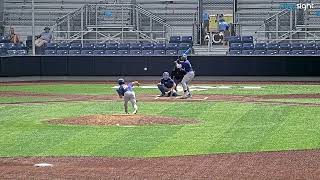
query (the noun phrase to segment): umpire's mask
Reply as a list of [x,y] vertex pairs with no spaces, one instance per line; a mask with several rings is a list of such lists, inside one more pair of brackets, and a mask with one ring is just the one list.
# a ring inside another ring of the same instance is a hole
[[168,72],[164,72],[162,76],[164,80],[165,78],[165,80],[169,79],[170,76]]

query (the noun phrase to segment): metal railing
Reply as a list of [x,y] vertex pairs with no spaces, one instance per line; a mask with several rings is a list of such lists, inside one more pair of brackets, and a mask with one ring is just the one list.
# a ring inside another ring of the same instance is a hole
[[[82,43],[86,39],[95,39],[96,42],[109,37],[108,41],[115,40],[123,42],[129,39],[126,35],[130,34],[132,38],[137,41],[141,40],[144,41],[156,42],[165,39],[169,39],[173,32],[173,28],[162,19],[156,15],[138,5],[128,4],[86,4],[80,8],[58,19],[56,24],[52,27],[55,41],[64,39],[67,41],[81,40]],[[135,38],[131,35],[135,33]]]
[[290,33],[290,34],[295,37],[290,38],[286,38],[272,39],[272,40],[268,38],[256,40],[256,42],[272,42],[276,41],[277,42],[283,41],[298,42],[296,41],[303,42],[307,41],[309,42],[313,42],[320,41],[320,31],[308,31],[298,30],[294,30],[289,32],[287,31],[258,31],[261,33],[271,34],[274,33]]

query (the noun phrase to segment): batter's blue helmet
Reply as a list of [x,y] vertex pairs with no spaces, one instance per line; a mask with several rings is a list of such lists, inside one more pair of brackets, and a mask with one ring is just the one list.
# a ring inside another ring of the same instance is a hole
[[184,54],[179,58],[183,61],[187,60],[187,54]]
[[120,85],[125,84],[125,83],[124,79],[120,78],[119,80],[118,78],[118,84]]

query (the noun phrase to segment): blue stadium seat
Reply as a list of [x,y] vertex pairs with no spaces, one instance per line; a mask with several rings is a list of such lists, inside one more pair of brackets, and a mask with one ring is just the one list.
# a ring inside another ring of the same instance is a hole
[[84,43],[82,49],[83,50],[94,50],[95,47],[93,43]]
[[255,50],[254,53],[254,55],[266,55],[266,51],[264,50]]
[[1,36],[0,37],[0,43],[10,43],[10,40],[5,37]]
[[242,53],[244,55],[253,55],[254,54],[254,50],[243,50]]
[[73,50],[81,50],[82,48],[82,47],[81,43],[71,43],[70,45],[70,49]]
[[293,55],[302,55],[303,54],[303,50],[292,50],[291,53]]
[[142,44],[140,43],[131,43],[130,46],[130,51],[133,50],[142,50]]
[[93,55],[98,55],[96,56],[101,55],[105,55],[105,50],[94,50],[93,53]]
[[82,50],[81,53],[81,55],[93,55],[93,51],[91,50]]
[[150,43],[143,43],[142,46],[142,50],[153,50],[154,48],[154,44]]
[[166,50],[166,55],[172,56],[176,56],[177,54],[177,50]]
[[8,50],[16,50],[16,45],[13,43],[7,43],[6,45]]
[[280,50],[279,53],[281,55],[290,55],[291,53],[291,51],[289,50]]
[[255,50],[266,50],[267,48],[267,47],[266,43],[256,43],[255,46]]
[[139,56],[137,55],[142,55],[142,54],[141,50],[130,50],[130,55]]
[[57,50],[56,54],[61,55],[68,55],[68,53],[69,55],[68,50]]
[[239,36],[230,36],[229,38],[229,42],[230,44],[235,43],[241,43],[241,37]]
[[81,50],[69,50],[69,55],[80,55],[81,54]]
[[129,43],[121,43],[119,44],[118,45],[118,50],[125,50],[129,51],[130,45]]
[[94,46],[95,50],[104,50],[102,51],[106,50],[106,43],[96,43]]
[[304,50],[304,54],[307,55],[315,55],[316,54],[316,50]]
[[179,36],[171,36],[169,42],[170,43],[180,43],[181,41],[181,37]]
[[58,43],[57,50],[69,50],[70,48],[70,44],[68,43],[60,43],[59,45]]
[[267,45],[267,49],[270,50],[279,50],[279,44],[277,43],[270,43],[268,44]]
[[254,48],[254,44],[252,43],[244,43],[242,49],[245,50],[253,50]]
[[192,36],[182,36],[181,39],[181,43],[188,43],[192,45],[193,43],[193,41]]
[[14,56],[18,54],[17,51],[18,50],[7,50],[7,54],[10,56]]
[[242,51],[241,53],[241,50],[230,50],[228,54],[231,55],[241,55]]
[[190,51],[189,51],[186,53],[186,50],[178,50],[178,55],[181,56],[184,54],[185,54],[190,54]]
[[307,43],[305,44],[304,45],[304,49],[307,50],[317,50],[317,46],[316,43]]
[[232,43],[231,45],[230,43],[230,48],[228,49],[233,50],[242,50],[242,44],[240,43]]
[[280,43],[279,46],[280,50],[291,50],[291,44],[289,43]]
[[166,44],[160,43],[156,44],[154,44],[154,50],[165,50],[166,48]]
[[302,43],[295,43],[291,44],[291,46],[292,48],[290,49],[295,50],[303,50],[304,48],[304,44]]
[[266,54],[269,55],[275,55],[279,54],[279,51],[277,50],[267,50]]
[[56,50],[58,45],[57,43],[48,43],[45,48],[48,50]]
[[107,43],[106,46],[106,50],[118,50],[118,43]]
[[192,47],[192,45],[188,43],[180,43],[178,49],[181,50],[187,50]]
[[28,55],[28,54],[27,50],[17,50],[17,54],[21,56],[23,56]]
[[166,54],[165,50],[154,50],[154,55],[165,55]]
[[118,50],[118,54],[121,55],[128,55],[129,53],[129,51],[127,50]]
[[110,55],[117,55],[118,53],[118,51],[116,50],[107,50],[106,49],[105,54]]
[[242,39],[242,43],[253,43],[253,36],[242,36],[241,39]]
[[54,50],[45,50],[44,54],[47,55],[55,55],[56,53],[56,51]]
[[166,50],[178,50],[179,46],[179,44],[175,43],[168,43],[166,46]]
[[142,50],[142,55],[149,56],[149,55],[153,55],[154,54],[153,50]]
[[316,55],[320,55],[320,50],[317,50],[316,53]]

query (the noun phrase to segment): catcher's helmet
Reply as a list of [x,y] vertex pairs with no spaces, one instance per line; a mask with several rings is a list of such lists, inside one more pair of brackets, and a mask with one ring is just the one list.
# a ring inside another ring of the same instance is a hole
[[170,75],[169,72],[164,72],[162,76],[165,80],[169,79]]
[[125,83],[124,79],[120,78],[119,80],[118,78],[118,84],[120,85],[125,84]]

